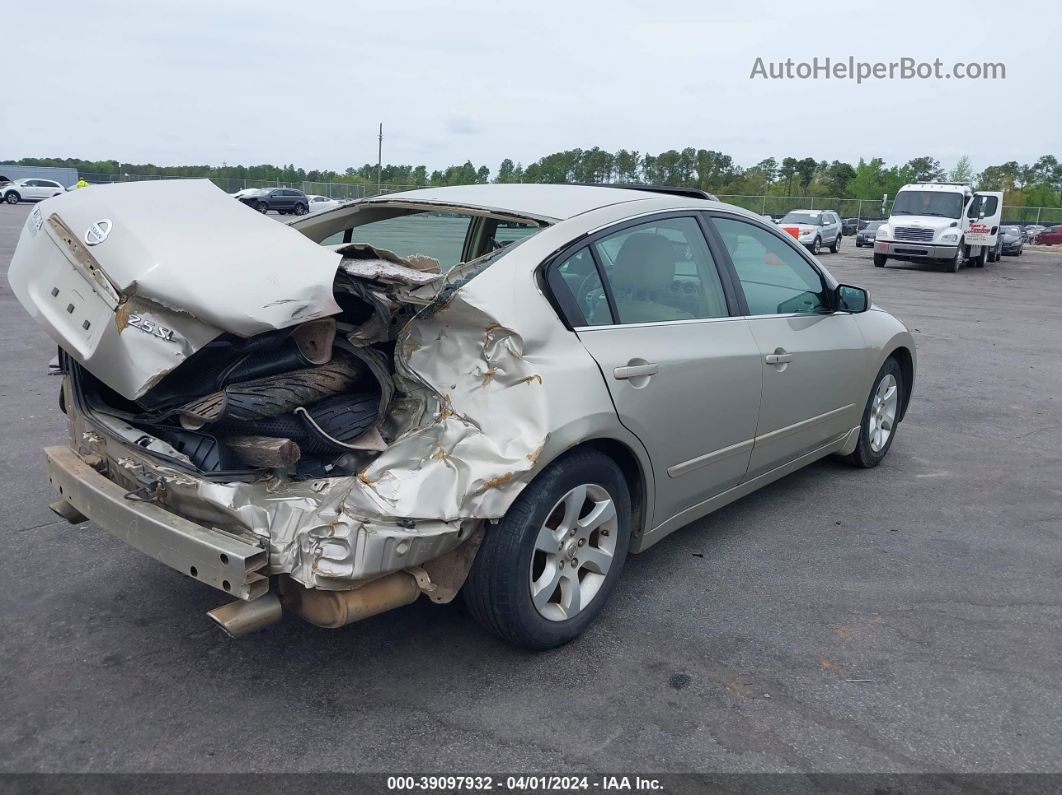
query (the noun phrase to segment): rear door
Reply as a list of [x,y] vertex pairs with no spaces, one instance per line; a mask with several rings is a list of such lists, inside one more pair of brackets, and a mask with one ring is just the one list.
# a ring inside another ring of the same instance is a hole
[[747,478],[751,478],[798,458],[835,439],[859,425],[869,386],[864,341],[851,314],[828,312],[828,288],[820,272],[805,254],[774,231],[738,217],[713,214],[712,224],[745,301],[749,326],[759,348],[762,388],[759,417]]
[[1001,219],[1003,200],[1003,192],[977,192],[967,209],[968,227],[965,237],[967,245],[994,246],[997,240]]
[[621,422],[642,441],[651,458],[656,488],[654,525],[740,482],[748,465],[757,418],[762,376],[758,350],[747,321],[731,314],[735,293],[718,269],[697,216],[671,216],[619,226],[600,234],[560,264],[550,279],[555,292],[568,293],[582,319],[576,322],[579,338],[600,366]]

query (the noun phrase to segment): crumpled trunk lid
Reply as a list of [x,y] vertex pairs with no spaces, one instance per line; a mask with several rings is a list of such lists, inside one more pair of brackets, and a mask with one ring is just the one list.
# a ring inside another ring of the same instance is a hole
[[7,274],[14,292],[27,311],[66,351],[103,382],[127,399],[139,398],[182,362],[224,332],[245,338],[339,313],[332,286],[341,257],[288,227],[245,207],[204,179],[93,186],[39,203],[29,215]]

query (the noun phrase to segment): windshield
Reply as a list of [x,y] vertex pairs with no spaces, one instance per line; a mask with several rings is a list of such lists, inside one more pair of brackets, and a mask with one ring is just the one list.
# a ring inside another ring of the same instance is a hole
[[1010,234],[1017,235],[1021,234],[1019,227],[1007,226],[1009,227],[1003,227],[1004,234]]
[[784,216],[781,223],[792,223],[814,225],[818,225],[821,217],[821,213],[809,212],[793,211]]
[[882,225],[883,221],[871,221],[865,226],[865,231],[874,231],[878,229]]
[[961,214],[963,203],[963,195],[957,192],[921,191],[901,191],[896,197],[892,211],[892,215],[907,215],[934,216],[950,218],[958,218]]

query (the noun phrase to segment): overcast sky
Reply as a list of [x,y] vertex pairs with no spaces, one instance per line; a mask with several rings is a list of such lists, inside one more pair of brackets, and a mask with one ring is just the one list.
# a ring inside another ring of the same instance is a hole
[[[163,164],[280,163],[337,170],[376,160],[376,124],[384,122],[384,162],[426,164],[429,170],[470,159],[495,171],[502,157],[527,163],[553,151],[575,147],[659,151],[687,146],[721,150],[745,166],[772,155],[848,160],[882,155],[890,164],[929,154],[949,165],[966,153],[977,168],[1009,160],[1028,162],[1047,152],[1062,157],[1062,19],[1057,2],[961,2],[811,3],[574,0],[536,3],[291,0],[150,2],[146,0],[8,0],[2,5],[4,77],[0,80],[0,157],[65,156]],[[813,57],[873,61],[901,59],[1004,62],[1006,80],[769,81],[749,78],[754,61],[809,60]]]

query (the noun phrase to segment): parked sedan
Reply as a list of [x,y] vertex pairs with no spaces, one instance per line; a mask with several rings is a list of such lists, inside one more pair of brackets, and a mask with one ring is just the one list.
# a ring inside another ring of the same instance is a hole
[[38,201],[56,196],[68,191],[62,184],[53,180],[36,178],[21,178],[0,186],[0,199],[9,204],[16,204],[22,201]]
[[1025,238],[1025,242],[1032,243],[1036,243],[1039,234],[1045,230],[1044,226],[1036,224],[1022,226],[1022,231]]
[[255,189],[244,192],[237,200],[264,214],[272,210],[282,214],[304,215],[308,212],[309,202],[306,194],[299,190],[287,188],[276,188],[274,189]]
[[875,242],[877,230],[885,221],[870,221],[856,234],[856,247],[862,247],[866,246],[873,247]]
[[1019,256],[1023,253],[1024,236],[1020,227],[1014,226],[1005,226],[1000,229],[1001,250],[1001,254]]
[[342,203],[338,200],[329,197],[320,195],[307,195],[308,205],[310,213],[315,213],[336,208]]
[[[865,289],[838,283],[798,241],[753,213],[716,201],[636,189],[564,185],[503,184],[424,189],[359,200],[282,225],[238,209],[230,197],[203,180],[130,183],[75,193],[41,210],[62,224],[25,224],[8,273],[14,294],[62,349],[63,405],[75,444],[46,447],[48,480],[59,493],[53,509],[71,522],[94,521],[100,528],[234,600],[210,613],[232,635],[262,628],[288,612],[333,628],[428,596],[445,603],[462,591],[471,613],[484,627],[517,645],[544,650],[572,640],[588,626],[618,586],[628,552],[642,552],[677,529],[826,455],[869,469],[887,457],[908,407],[915,375],[915,343],[902,322],[872,304]],[[91,272],[60,228],[91,240]],[[822,523],[812,506],[793,514],[796,532]]]
[[1035,239],[1036,244],[1041,245],[1062,245],[1062,225],[1050,226],[1038,233]]

